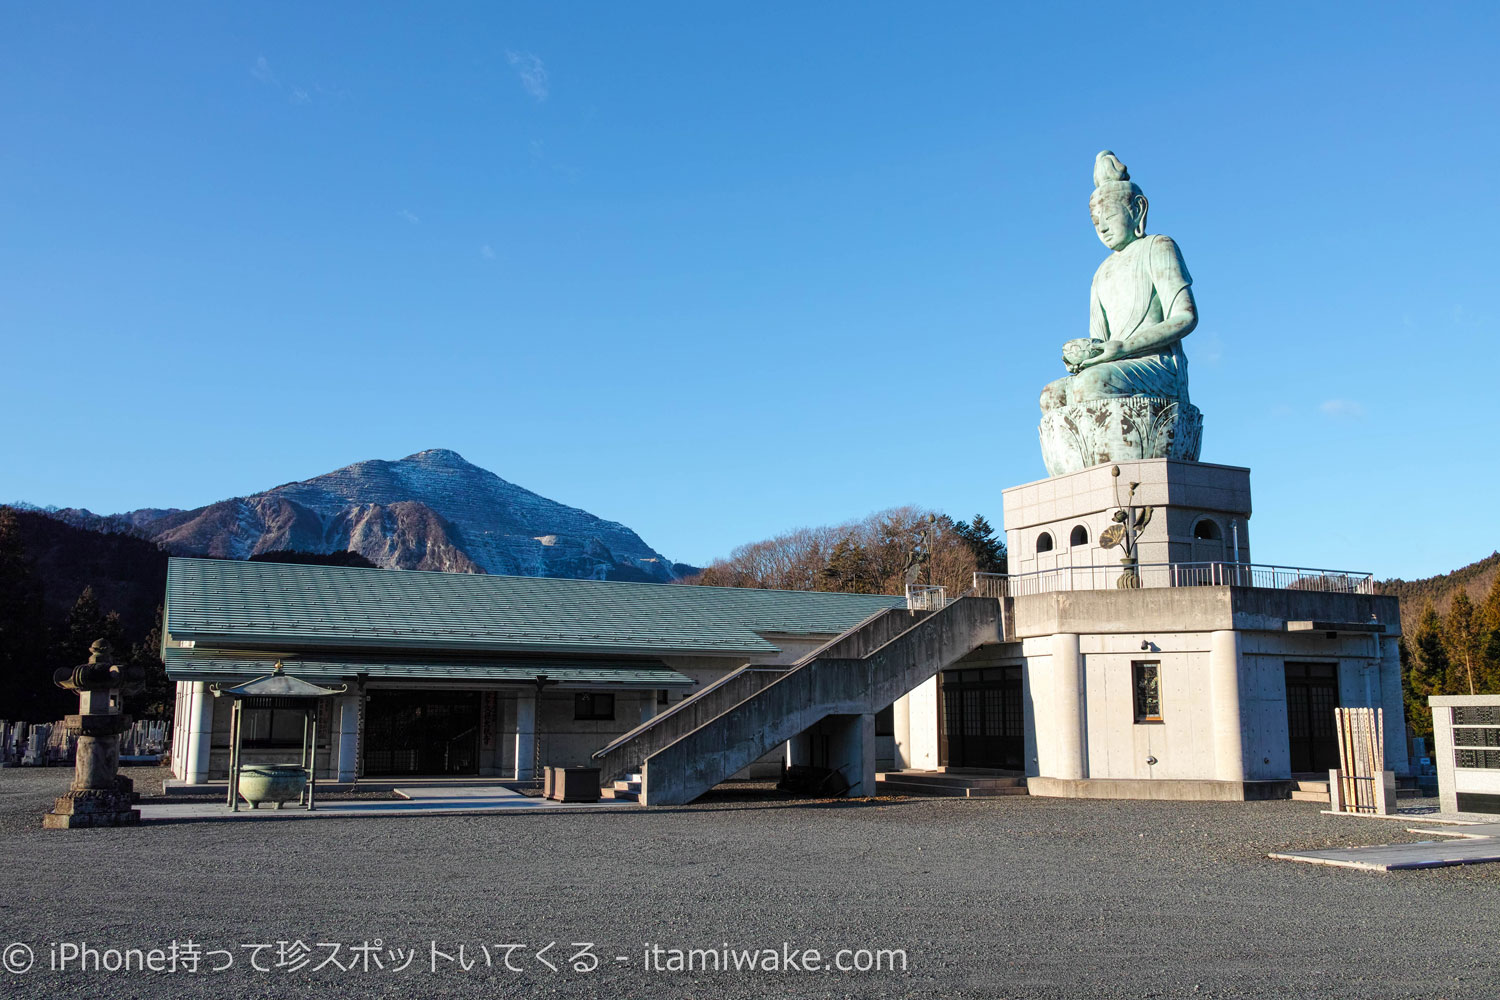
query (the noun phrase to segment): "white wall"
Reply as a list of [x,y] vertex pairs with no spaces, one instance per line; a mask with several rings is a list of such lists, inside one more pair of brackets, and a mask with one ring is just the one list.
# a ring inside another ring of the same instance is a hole
[[[1086,635],[1080,638],[1086,723],[1082,738],[1087,778],[1214,780],[1216,772],[1212,693],[1209,670],[1210,632]],[[1368,635],[1345,635],[1331,640],[1321,633],[1240,632],[1238,696],[1243,762],[1246,780],[1279,780],[1290,776],[1284,665],[1289,661],[1339,663],[1342,705],[1369,705],[1371,696],[1400,719],[1399,688],[1393,693],[1376,657],[1381,650]],[[1056,776],[1063,756],[1063,726],[1056,704],[1051,636],[1024,639],[1020,646],[1025,704],[1027,775]],[[907,715],[906,766],[925,769],[938,766],[937,678],[903,698]],[[1145,660],[1161,663],[1162,723],[1135,722],[1132,663]],[[1404,740],[1388,746],[1387,767],[1405,761]],[[1141,650],[1143,640],[1155,648]]]

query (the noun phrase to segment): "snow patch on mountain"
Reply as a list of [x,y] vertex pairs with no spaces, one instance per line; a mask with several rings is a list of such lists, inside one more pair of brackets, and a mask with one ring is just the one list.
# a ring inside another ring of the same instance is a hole
[[375,460],[360,462],[305,481],[285,484],[252,496],[231,499],[190,511],[150,509],[118,516],[174,551],[241,559],[267,550],[290,549],[319,552],[353,550],[384,567],[593,579],[622,579],[665,582],[677,576],[677,566],[656,552],[626,526],[540,496],[468,462],[453,451],[432,448],[396,461]]

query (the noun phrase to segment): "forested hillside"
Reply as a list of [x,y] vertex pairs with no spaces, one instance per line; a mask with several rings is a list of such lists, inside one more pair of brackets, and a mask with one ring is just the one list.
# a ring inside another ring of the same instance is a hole
[[1400,597],[1403,632],[1402,653],[1408,723],[1418,735],[1431,735],[1431,714],[1426,702],[1430,694],[1500,693],[1500,552],[1447,574],[1413,581],[1397,580],[1383,581],[1378,585],[1380,592]]
[[801,529],[736,548],[731,554],[681,582],[702,585],[900,595],[908,581],[942,586],[955,596],[971,586],[974,571],[1005,573],[1006,547],[982,514],[971,522],[953,521],[949,516],[912,506],[884,510],[845,524]]

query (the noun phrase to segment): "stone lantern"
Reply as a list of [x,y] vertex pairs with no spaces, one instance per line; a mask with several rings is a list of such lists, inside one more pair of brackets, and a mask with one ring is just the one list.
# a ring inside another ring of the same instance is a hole
[[114,663],[111,647],[102,638],[91,645],[89,662],[76,667],[57,670],[53,682],[67,690],[79,693],[79,713],[65,717],[66,730],[77,735],[75,776],[69,792],[57,799],[52,810],[43,816],[43,827],[52,829],[133,825],[139,823],[140,813],[135,807],[132,780],[118,775],[120,734],[130,728],[131,718],[123,713],[122,694],[136,690],[144,679],[144,671],[138,666]]

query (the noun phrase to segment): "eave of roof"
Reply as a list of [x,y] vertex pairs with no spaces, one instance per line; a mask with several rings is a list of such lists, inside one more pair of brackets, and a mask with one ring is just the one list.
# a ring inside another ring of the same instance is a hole
[[383,657],[355,655],[288,657],[269,652],[236,650],[232,651],[168,648],[165,659],[168,678],[174,681],[235,682],[269,673],[277,659],[282,661],[287,675],[315,682],[356,679],[487,684],[530,684],[543,675],[549,682],[562,685],[639,687],[655,689],[692,686],[697,682],[656,660],[616,661],[577,659],[521,659],[490,657]]

